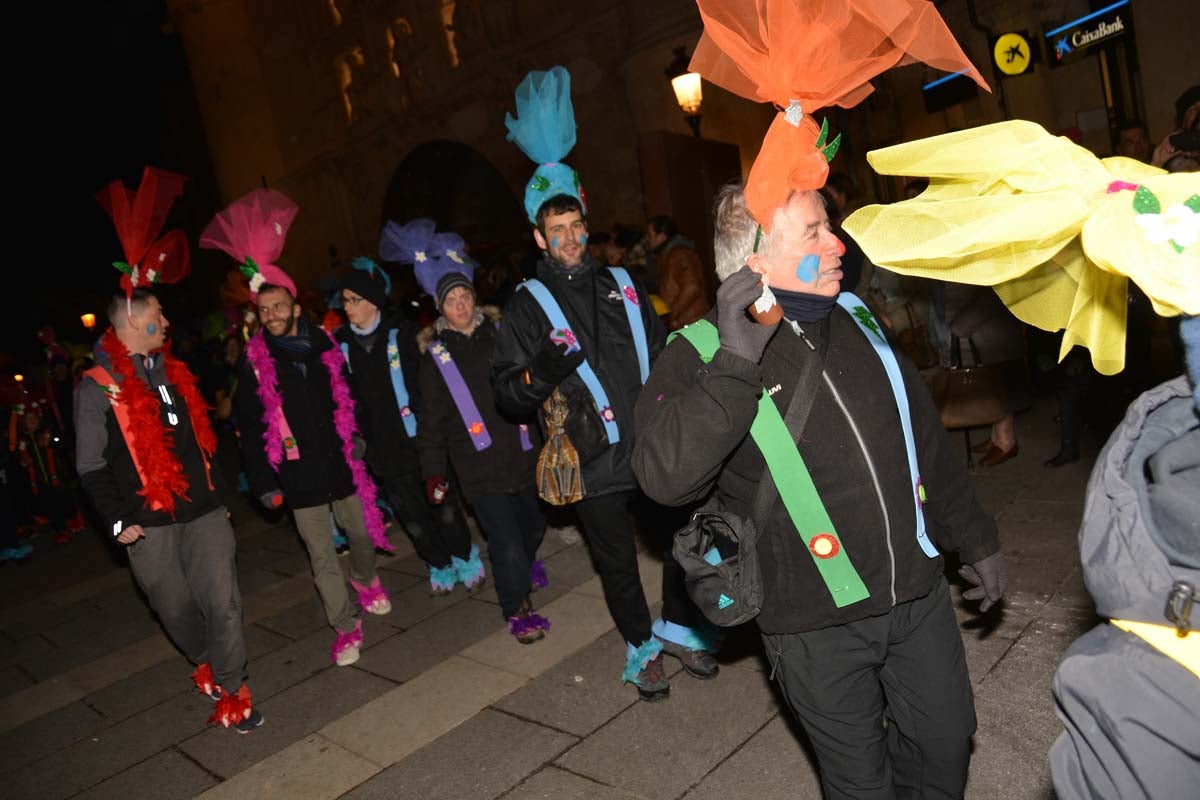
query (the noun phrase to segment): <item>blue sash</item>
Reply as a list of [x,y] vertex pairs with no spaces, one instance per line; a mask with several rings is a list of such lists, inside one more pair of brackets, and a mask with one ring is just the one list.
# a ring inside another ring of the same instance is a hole
[[906,391],[898,362],[878,323],[861,299],[849,292],[842,292],[838,297],[837,303],[849,313],[876,351],[886,371],[898,408],[903,431],[910,473],[913,479],[913,487],[918,543],[927,557],[932,558],[940,555],[928,536],[922,507],[925,493],[920,477],[909,405]]

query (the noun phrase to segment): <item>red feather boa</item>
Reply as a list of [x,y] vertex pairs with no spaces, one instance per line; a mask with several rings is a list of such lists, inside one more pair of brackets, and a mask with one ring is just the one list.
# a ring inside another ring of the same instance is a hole
[[[175,453],[175,442],[161,419],[159,399],[146,383],[136,375],[132,356],[110,327],[101,338],[101,347],[109,356],[113,370],[120,379],[118,400],[129,408],[130,426],[128,447],[137,455],[136,463],[141,467],[143,488],[137,493],[145,498],[146,506],[153,510],[162,509],[173,516],[177,497],[189,503],[189,480]],[[166,377],[185,402],[196,440],[206,461],[216,450],[216,439],[207,414],[209,408],[196,386],[196,379],[182,362],[172,356],[168,343],[162,347]]]

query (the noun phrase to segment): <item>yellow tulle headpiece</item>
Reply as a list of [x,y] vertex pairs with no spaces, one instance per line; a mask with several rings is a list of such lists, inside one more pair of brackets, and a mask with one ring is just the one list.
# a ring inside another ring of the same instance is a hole
[[1049,331],[1064,330],[1060,359],[1077,343],[1087,347],[1097,371],[1112,375],[1123,369],[1128,278],[1145,292],[1161,316],[1200,315],[1200,173],[1172,174],[1124,157],[1101,159],[1066,138],[1053,136],[1035,123],[1016,119],[869,152],[868,161],[879,174],[929,177],[930,187],[916,198],[894,204],[866,206],[846,219],[843,226],[875,264],[903,274],[992,287],[1012,312],[1024,322]]

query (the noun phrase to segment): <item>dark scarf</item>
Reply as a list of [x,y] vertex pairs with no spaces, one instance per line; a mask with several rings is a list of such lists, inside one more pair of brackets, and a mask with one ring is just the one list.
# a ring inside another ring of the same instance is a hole
[[783,309],[786,318],[799,323],[812,323],[820,321],[828,317],[836,303],[837,295],[829,297],[801,292],[794,292],[773,288],[772,290]]
[[306,377],[306,367],[305,360],[314,346],[308,321],[301,317],[297,321],[297,333],[294,335],[274,336],[267,329],[263,329],[264,335],[269,342],[279,348],[283,356]]

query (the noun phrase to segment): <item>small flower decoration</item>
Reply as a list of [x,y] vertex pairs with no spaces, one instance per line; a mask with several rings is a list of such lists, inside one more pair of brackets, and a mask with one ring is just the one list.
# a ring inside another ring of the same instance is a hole
[[414,255],[415,261],[418,263],[422,263],[427,262],[428,258],[427,254],[423,251],[416,251]]
[[485,428],[481,421],[473,421],[468,429],[471,435],[478,436],[484,432]]
[[602,409],[601,414],[602,418],[607,422],[611,422],[615,420],[615,415],[611,406],[606,406]]
[[443,364],[449,363],[452,359],[450,354],[444,350],[442,352],[438,353],[437,357],[439,362]]
[[[120,388],[115,382],[102,387],[105,393],[111,400],[115,400],[120,394]],[[23,413],[23,409],[18,406],[18,413]]]
[[827,533],[822,533],[815,536],[810,540],[809,545],[810,552],[819,559],[827,559],[832,558],[837,555],[840,549],[838,540],[833,536]]
[[407,417],[412,415],[411,407],[407,406],[403,406],[400,410],[401,417]]
[[625,286],[623,289],[624,297],[636,306],[641,306],[635,289],[631,286]]
[[283,441],[284,448],[290,450],[296,448],[297,444],[295,438],[288,436]]
[[261,272],[255,272],[255,274],[250,278],[249,289],[252,294],[257,294],[262,285],[265,283],[265,278]]
[[556,329],[551,332],[550,337],[551,341],[557,344],[567,343],[569,349],[573,350],[578,348],[578,343],[576,337],[570,329]]
[[1135,222],[1141,228],[1147,241],[1153,244],[1170,243],[1177,253],[1182,253],[1184,249],[1194,244],[1200,236],[1200,195],[1193,195],[1183,203],[1170,206],[1164,210],[1156,196],[1144,186],[1139,186],[1134,197]]
[[458,264],[464,263],[462,258],[458,254],[455,250],[446,250],[445,254],[449,259]]
[[276,235],[282,237],[283,235],[283,228],[279,222],[275,222],[273,227],[275,231]]

